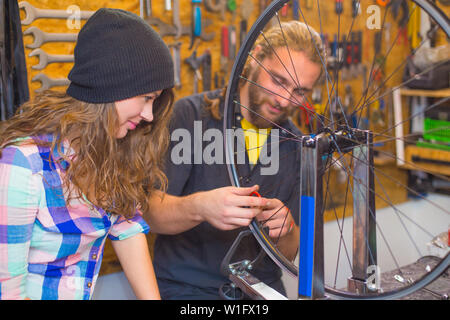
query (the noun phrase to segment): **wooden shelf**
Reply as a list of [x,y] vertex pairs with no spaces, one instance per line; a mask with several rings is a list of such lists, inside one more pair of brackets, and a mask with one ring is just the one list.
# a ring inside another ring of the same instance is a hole
[[448,88],[437,90],[432,90],[412,89],[407,89],[403,88],[401,89],[400,90],[400,94],[406,96],[422,96],[429,97],[442,98],[449,97],[450,95],[450,88]]
[[[397,164],[399,167],[418,170],[416,166],[406,164],[405,161],[411,161],[411,155],[407,156],[406,153],[406,147],[403,140],[404,132],[403,124],[406,117],[403,117],[402,96],[408,96],[420,98],[430,97],[439,98],[443,98],[450,97],[450,88],[435,90],[425,90],[401,88],[394,88],[393,93],[394,118],[395,128],[395,137]],[[421,167],[431,167],[435,170],[437,168],[443,167],[443,165],[430,164],[425,164],[421,162]],[[429,149],[427,148],[421,148],[425,153],[430,152],[426,150],[433,150],[433,154],[445,153],[445,151]],[[411,146],[410,152],[414,152],[415,149],[420,147]],[[422,154],[413,154],[421,158],[426,157]],[[438,173],[449,175],[448,173],[443,173],[441,169],[438,169]],[[441,161],[440,159],[430,159],[435,160]],[[445,172],[449,171],[449,169],[445,170]],[[446,168],[450,167],[448,164]],[[447,159],[442,161],[448,161]]]
[[395,163],[395,155],[389,156],[385,154],[381,154],[379,155],[374,157],[374,164],[377,166],[383,166],[393,164]]
[[[401,167],[405,169],[416,170],[424,171],[433,174],[446,175],[450,176],[450,164],[440,163],[438,162],[446,162],[450,163],[450,151],[420,147],[411,145],[405,147],[405,163]],[[422,159],[419,161],[413,161],[416,157]]]

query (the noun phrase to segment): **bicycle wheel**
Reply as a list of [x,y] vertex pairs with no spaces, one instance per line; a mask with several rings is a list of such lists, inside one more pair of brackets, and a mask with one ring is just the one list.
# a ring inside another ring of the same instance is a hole
[[[422,76],[438,71],[448,64],[448,51],[440,58],[414,74],[404,70],[422,59],[424,50],[448,45],[450,26],[447,15],[431,1],[392,1],[385,7],[373,5],[373,1],[352,1],[352,7],[330,8],[330,1],[310,1],[302,2],[279,0],[271,3],[253,25],[240,49],[231,72],[225,99],[224,120],[224,131],[242,129],[242,115],[252,118],[259,128],[272,128],[265,145],[277,144],[279,171],[266,177],[268,184],[258,192],[265,197],[281,196],[283,201],[291,201],[289,208],[294,218],[300,215],[298,169],[289,162],[299,158],[301,135],[309,135],[313,137],[322,132],[350,131],[356,128],[372,131],[373,139],[370,145],[378,156],[371,170],[374,176],[374,184],[369,191],[374,192],[375,204],[370,213],[375,221],[377,249],[368,255],[378,256],[376,268],[383,273],[394,270],[398,279],[407,278],[407,266],[420,258],[428,255],[431,247],[427,247],[436,235],[447,230],[450,223],[449,199],[444,197],[444,204],[439,204],[407,184],[407,171],[398,169],[395,164],[400,161],[404,166],[429,173],[447,183],[450,179],[445,175],[395,155],[396,142],[411,144],[419,133],[398,135],[398,127],[405,125],[408,129],[418,117],[448,106],[448,92],[421,108],[393,121],[388,109],[392,107],[392,94],[413,84]],[[338,149],[323,159],[325,170],[323,174],[324,224],[336,228],[337,240],[326,239],[324,243],[337,243],[336,253],[325,256],[325,270],[334,270],[325,274],[325,290],[330,297],[349,299],[396,299],[412,293],[427,285],[449,268],[450,256],[441,252],[438,264],[403,283],[385,290],[379,286],[371,293],[349,291],[340,279],[352,277],[352,240],[348,240],[347,227],[353,215],[353,190],[355,158],[349,150]],[[277,243],[280,237],[269,237],[265,221],[254,219],[249,227],[264,250],[281,269],[293,276],[298,276],[297,264],[284,256]],[[253,182],[246,180],[249,171],[237,159],[242,153],[235,138],[225,135],[225,146],[228,172],[233,186],[247,186]],[[310,35],[307,47],[316,53],[315,63],[323,70],[319,79],[311,86],[314,73],[304,60],[305,47],[300,47],[292,40],[296,37],[285,22],[298,19]],[[426,218],[401,207],[408,194],[420,198],[436,210],[438,217]],[[429,25],[419,39],[415,29],[408,38],[407,27],[413,28],[418,19]],[[285,9],[290,4],[294,16],[285,15]],[[403,258],[406,247],[412,247],[412,253]],[[257,161],[252,170],[265,166]],[[274,35],[270,27],[279,28],[278,35]],[[248,141],[241,144],[250,152]],[[297,125],[299,132],[292,129],[293,123]],[[440,129],[448,132],[448,126]],[[289,175],[297,177],[288,180]],[[292,146],[283,149],[282,145]],[[397,224],[392,226],[393,218]],[[252,148],[265,149],[259,146]]]

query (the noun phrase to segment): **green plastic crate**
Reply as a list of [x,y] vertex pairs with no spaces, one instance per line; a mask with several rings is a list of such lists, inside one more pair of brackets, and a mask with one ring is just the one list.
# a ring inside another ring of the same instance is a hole
[[429,118],[425,118],[424,125],[424,133],[423,137],[427,140],[432,140],[450,143],[450,122],[448,121],[431,119]]
[[415,146],[422,147],[436,149],[447,151],[450,151],[450,145],[446,145],[434,143],[423,141],[417,141]]

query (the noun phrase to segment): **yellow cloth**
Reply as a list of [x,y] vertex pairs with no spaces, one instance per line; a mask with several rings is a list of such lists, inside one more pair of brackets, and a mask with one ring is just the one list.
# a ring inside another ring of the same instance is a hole
[[241,126],[244,131],[246,145],[249,161],[252,165],[256,164],[259,158],[260,152],[268,137],[270,133],[271,129],[259,129],[251,123],[244,118],[242,118],[241,122]]

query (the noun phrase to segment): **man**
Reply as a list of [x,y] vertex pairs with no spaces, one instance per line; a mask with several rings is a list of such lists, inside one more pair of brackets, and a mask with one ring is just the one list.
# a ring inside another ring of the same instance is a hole
[[[196,134],[201,133],[223,131],[221,115],[223,111],[223,89],[181,99],[175,105],[171,129],[172,141],[168,154],[166,173],[169,181],[167,194],[163,200],[154,198],[154,210],[146,217],[153,232],[159,233],[154,248],[154,264],[162,299],[219,299],[219,289],[231,281],[220,270],[220,264],[238,234],[248,226],[253,218],[263,221],[270,231],[269,235],[286,257],[293,259],[298,250],[299,161],[298,142],[292,135],[302,135],[288,118],[293,109],[304,103],[306,94],[311,90],[321,74],[321,60],[317,53],[322,50],[320,37],[314,30],[297,21],[282,24],[282,31],[276,27],[266,32],[265,37],[256,43],[244,71],[239,93],[240,109],[236,114],[237,123],[246,135],[247,161],[239,164],[242,188],[231,187],[226,167],[223,162],[199,161],[198,155],[205,149],[207,142],[204,137],[197,143]],[[252,271],[252,275],[284,294],[280,269],[266,256]],[[273,175],[263,175],[260,155],[250,150],[260,150],[279,138],[279,158],[275,159],[282,170]],[[251,236],[243,241],[236,252],[236,258],[254,259],[261,248]],[[194,138],[187,142],[182,140],[183,132]],[[264,197],[250,196],[258,189]],[[179,148],[182,143],[193,148]],[[298,215],[292,217],[290,211]]]

